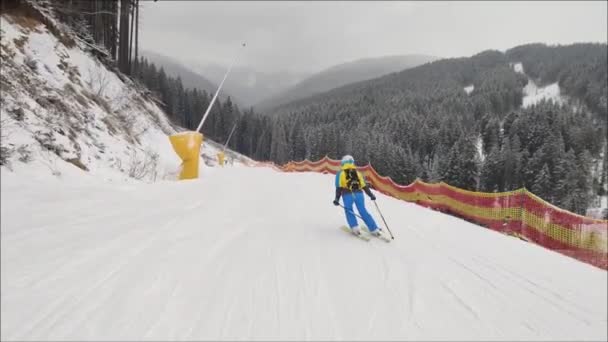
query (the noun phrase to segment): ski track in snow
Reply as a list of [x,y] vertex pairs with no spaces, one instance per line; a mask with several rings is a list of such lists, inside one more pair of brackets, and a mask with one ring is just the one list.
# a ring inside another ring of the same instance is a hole
[[313,173],[281,173],[265,168],[236,167],[204,169],[199,180],[139,184],[79,182],[72,179],[32,179],[2,170],[1,281],[2,340],[173,340],[177,339],[214,340],[338,340],[488,340],[607,339],[607,272],[542,248],[418,206],[378,194],[378,201],[396,237],[391,244],[375,239],[367,243],[347,236],[337,228],[344,224],[343,213],[328,201],[333,195],[333,176]]

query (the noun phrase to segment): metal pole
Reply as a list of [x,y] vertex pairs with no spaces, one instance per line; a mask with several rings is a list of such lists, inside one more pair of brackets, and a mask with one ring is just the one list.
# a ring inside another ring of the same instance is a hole
[[234,132],[237,125],[237,123],[235,123],[229,135],[229,137],[228,137],[226,142],[223,147],[223,150],[224,152],[230,140],[232,135]]
[[[229,67],[213,98],[208,107],[195,132],[199,132],[212,107],[223,85],[223,84],[232,68],[236,61],[238,57],[238,51],[232,63]],[[247,45],[244,43],[242,43],[242,47],[244,47]]]

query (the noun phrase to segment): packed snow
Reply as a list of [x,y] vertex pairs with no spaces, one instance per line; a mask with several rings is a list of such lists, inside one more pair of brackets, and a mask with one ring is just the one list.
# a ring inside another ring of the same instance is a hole
[[334,176],[314,173],[280,173],[268,168],[230,167],[204,169],[199,180],[124,183],[101,181],[76,168],[66,170],[67,178],[49,176],[29,165],[29,173],[1,170],[1,339],[8,340],[468,340],[607,340],[607,272],[543,248],[434,211],[378,194],[378,203],[396,238],[391,244],[378,240],[363,242],[338,229],[344,222],[342,209],[332,206]]

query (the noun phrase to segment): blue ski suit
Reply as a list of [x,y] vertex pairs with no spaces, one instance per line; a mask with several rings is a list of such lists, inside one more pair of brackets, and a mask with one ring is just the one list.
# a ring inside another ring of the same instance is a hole
[[371,232],[375,231],[378,227],[372,216],[365,207],[365,199],[363,194],[363,190],[369,196],[371,200],[376,200],[369,187],[365,182],[364,178],[359,171],[356,171],[362,190],[351,190],[347,187],[346,170],[349,169],[356,169],[355,165],[351,163],[342,164],[341,170],[336,174],[335,181],[336,190],[334,204],[338,206],[340,197],[343,197],[345,215],[349,226],[352,229],[358,225],[357,218],[354,213],[353,208],[353,203],[355,204],[360,215],[368,228]]

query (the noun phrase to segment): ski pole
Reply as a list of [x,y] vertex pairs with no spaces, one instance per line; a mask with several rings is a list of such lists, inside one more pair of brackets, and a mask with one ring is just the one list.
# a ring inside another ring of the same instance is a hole
[[359,215],[357,214],[353,211],[345,207],[340,204],[339,206],[347,210],[356,216],[363,220],[363,218]]
[[388,231],[391,236],[391,240],[392,238],[394,241],[394,237],[383,216],[380,210],[378,205],[377,205],[376,201],[373,201],[375,205],[377,210],[381,217]]

